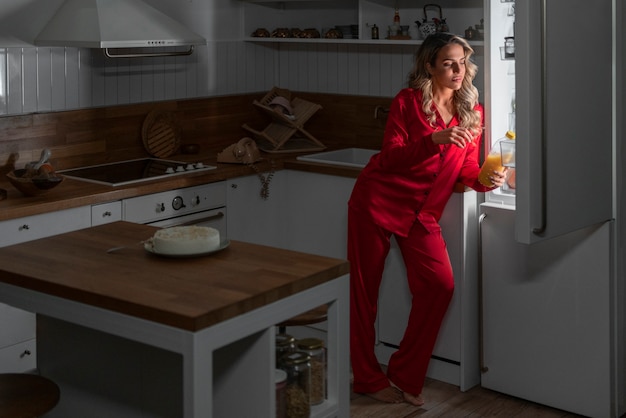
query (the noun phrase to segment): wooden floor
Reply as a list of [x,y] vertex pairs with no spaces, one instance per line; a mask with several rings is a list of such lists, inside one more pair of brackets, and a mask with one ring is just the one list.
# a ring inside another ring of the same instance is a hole
[[425,405],[421,407],[415,407],[406,403],[396,404],[387,404],[378,402],[366,396],[352,393],[350,412],[350,418],[382,418],[443,417],[447,418],[466,417],[541,418],[575,418],[580,416],[522,400],[479,387],[475,387],[466,392],[462,392],[456,386],[427,378],[424,389]]

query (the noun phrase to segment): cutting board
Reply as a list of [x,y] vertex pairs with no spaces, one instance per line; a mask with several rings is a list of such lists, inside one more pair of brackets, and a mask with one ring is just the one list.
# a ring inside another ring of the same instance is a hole
[[142,128],[142,136],[144,147],[149,154],[155,157],[162,158],[166,158],[174,154],[178,151],[180,144],[180,130],[176,123],[174,116],[171,112],[161,111],[152,111],[147,115]]

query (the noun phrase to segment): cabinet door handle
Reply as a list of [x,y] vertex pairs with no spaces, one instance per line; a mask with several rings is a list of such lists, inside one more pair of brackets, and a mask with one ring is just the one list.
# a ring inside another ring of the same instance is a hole
[[218,219],[222,218],[226,215],[221,211],[217,213],[203,218],[179,224],[178,225],[180,226],[197,225],[197,224],[209,222]]
[[483,252],[482,225],[487,215],[483,213],[479,216],[478,241],[478,286],[479,326],[479,368],[481,373],[486,373],[489,368],[485,366],[484,355],[484,335],[483,312]]

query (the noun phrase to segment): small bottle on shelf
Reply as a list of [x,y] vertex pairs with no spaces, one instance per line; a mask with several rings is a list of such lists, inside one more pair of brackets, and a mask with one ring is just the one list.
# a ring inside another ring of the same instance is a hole
[[400,35],[401,31],[400,22],[400,17],[398,8],[396,8],[394,14],[393,23],[390,27],[390,36],[395,36]]
[[374,39],[379,39],[379,29],[376,24],[374,24],[371,29],[371,38]]

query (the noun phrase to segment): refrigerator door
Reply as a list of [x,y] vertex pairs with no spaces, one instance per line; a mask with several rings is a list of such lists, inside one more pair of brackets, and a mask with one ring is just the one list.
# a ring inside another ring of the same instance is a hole
[[558,236],[613,218],[612,186],[613,170],[613,153],[612,98],[614,87],[612,52],[612,0],[600,0],[592,2],[585,0],[517,0],[515,6],[515,35],[517,158],[516,223],[516,237],[519,242],[532,243]]
[[513,237],[515,211],[483,205],[481,209],[484,217],[481,223],[482,255],[482,369],[481,385],[486,388],[589,417],[615,417],[612,383],[613,365],[612,361],[611,254],[610,238],[612,222],[600,224],[533,245],[520,244]]

